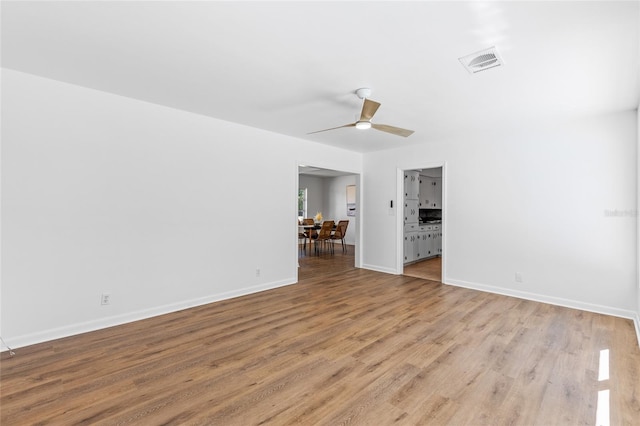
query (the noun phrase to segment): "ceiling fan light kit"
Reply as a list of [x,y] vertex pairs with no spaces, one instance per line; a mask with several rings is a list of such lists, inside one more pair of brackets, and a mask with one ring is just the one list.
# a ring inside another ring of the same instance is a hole
[[307,133],[312,134],[348,127],[354,127],[360,130],[366,130],[372,128],[381,131],[393,134],[398,136],[407,137],[414,133],[414,131],[410,130],[382,124],[372,124],[371,120],[381,104],[375,101],[368,99],[371,93],[371,89],[367,88],[360,88],[355,91],[355,93],[359,98],[364,100],[360,118],[357,122],[318,131]]

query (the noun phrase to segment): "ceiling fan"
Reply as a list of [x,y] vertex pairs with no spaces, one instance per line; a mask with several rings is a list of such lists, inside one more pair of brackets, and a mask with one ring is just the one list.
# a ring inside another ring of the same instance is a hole
[[364,99],[364,101],[360,118],[357,122],[336,127],[307,133],[312,134],[348,127],[353,127],[364,130],[371,128],[381,131],[404,137],[407,137],[414,133],[414,131],[388,125],[382,124],[376,124],[371,122],[372,118],[381,104],[375,101],[368,99],[371,93],[371,89],[367,88],[361,88],[356,90],[356,94],[360,99]]

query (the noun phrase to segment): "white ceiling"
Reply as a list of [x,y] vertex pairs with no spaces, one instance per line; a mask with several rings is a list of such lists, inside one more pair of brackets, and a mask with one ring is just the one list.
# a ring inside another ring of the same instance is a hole
[[[363,152],[437,141],[456,136],[465,138],[495,126],[515,126],[530,120],[539,121],[636,109],[640,91],[639,5],[637,1],[545,2],[257,2],[2,2],[2,66],[12,69],[356,151]],[[362,102],[353,93],[358,87],[372,87],[372,99],[382,104],[373,122],[416,130],[412,136],[404,138],[373,130],[342,129],[307,136],[308,132],[350,123],[358,118]],[[470,75],[457,58],[496,45],[506,65]]]

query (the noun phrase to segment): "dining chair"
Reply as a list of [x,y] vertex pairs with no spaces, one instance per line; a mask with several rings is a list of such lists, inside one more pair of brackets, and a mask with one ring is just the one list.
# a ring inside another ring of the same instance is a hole
[[342,245],[342,249],[343,253],[346,253],[347,249],[346,245],[344,240],[346,236],[346,233],[349,222],[349,220],[340,220],[337,225],[335,230],[331,236],[331,240],[340,240]]
[[[299,233],[299,239],[303,239],[303,248],[306,253],[306,242],[308,238],[311,246],[311,242],[317,234],[316,230],[313,228],[307,228],[302,231],[304,232]],[[313,226],[315,223],[313,218],[306,218],[302,220],[302,225],[307,226]]]
[[[318,245],[319,244],[325,245],[331,240],[331,236],[332,232],[335,222],[331,220],[327,221],[324,221],[321,228],[315,238],[315,246],[314,244],[316,254],[319,254]],[[331,244],[329,248],[332,255],[333,253],[333,244]]]

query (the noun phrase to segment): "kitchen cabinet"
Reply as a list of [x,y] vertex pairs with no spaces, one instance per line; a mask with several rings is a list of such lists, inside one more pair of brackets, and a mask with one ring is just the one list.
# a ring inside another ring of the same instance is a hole
[[421,175],[419,186],[419,208],[428,208],[427,204],[429,201],[433,187],[431,178],[426,177]]
[[432,234],[431,230],[426,229],[426,227],[421,227],[421,231],[419,233],[419,251],[418,258],[421,259],[427,258],[432,256],[433,246]]
[[407,199],[404,203],[404,224],[418,224],[419,220],[419,203],[417,199]]
[[424,257],[424,248],[427,238],[421,231],[419,224],[419,208],[420,176],[418,171],[404,171],[404,195],[403,204],[404,236],[404,242],[403,251],[404,263],[409,263]]
[[442,209],[442,180],[441,178],[438,178],[434,179],[434,192],[433,196],[434,202],[434,208],[438,209]]
[[441,225],[435,225],[434,224],[432,233],[433,235],[432,239],[433,241],[433,255],[442,255],[442,229]]
[[406,233],[409,232],[418,232],[420,229],[420,227],[418,223],[413,223],[409,224],[405,224],[404,228],[404,232]]
[[442,209],[442,178],[432,178],[423,176],[420,178],[419,189],[419,208]]
[[418,259],[419,243],[418,236],[419,232],[404,232],[404,248],[403,246],[404,253],[404,263],[412,262]]
[[410,224],[404,226],[404,264],[437,256],[442,254],[441,245],[441,240],[442,236],[440,224],[434,225],[422,225]]
[[419,200],[420,182],[420,177],[418,171],[404,171],[404,184],[405,200],[412,199]]
[[431,257],[435,255],[434,246],[433,225],[420,225],[419,257],[422,259]]

